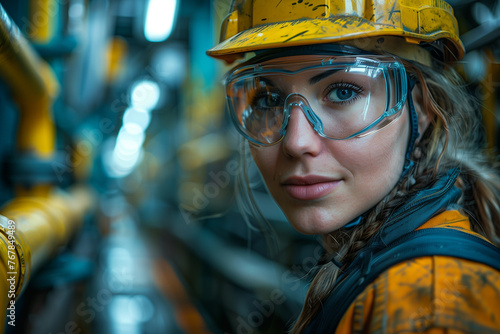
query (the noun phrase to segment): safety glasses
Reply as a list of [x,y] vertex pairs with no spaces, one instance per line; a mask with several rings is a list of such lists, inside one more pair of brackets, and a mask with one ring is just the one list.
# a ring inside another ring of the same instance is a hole
[[406,72],[404,66],[396,58],[383,56],[339,56],[331,57],[306,55],[287,57],[256,64],[243,65],[230,72],[225,79],[226,95],[232,119],[238,130],[249,141],[262,146],[269,146],[280,142],[286,134],[287,126],[293,110],[302,110],[315,131],[323,137],[335,140],[343,140],[355,137],[363,137],[380,130],[395,121],[402,113],[408,90]]

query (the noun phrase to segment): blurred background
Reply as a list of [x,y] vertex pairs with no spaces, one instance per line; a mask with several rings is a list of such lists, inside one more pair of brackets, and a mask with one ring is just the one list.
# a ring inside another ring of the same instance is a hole
[[[254,199],[271,226],[261,226],[251,218],[251,209],[239,210],[235,177],[244,161],[239,158],[240,139],[230,125],[225,110],[221,79],[227,68],[206,56],[204,52],[216,43],[220,22],[228,13],[229,0],[0,0],[0,216],[1,261],[0,280],[0,302],[11,307],[3,315],[5,333],[197,333],[283,333],[300,311],[312,269],[321,256],[320,240],[294,232],[266,193],[252,164],[248,164]],[[454,7],[468,56],[457,66],[473,97],[479,99],[490,148],[498,147],[497,125],[500,73],[500,1],[450,1]],[[13,234],[18,242],[9,242]]]

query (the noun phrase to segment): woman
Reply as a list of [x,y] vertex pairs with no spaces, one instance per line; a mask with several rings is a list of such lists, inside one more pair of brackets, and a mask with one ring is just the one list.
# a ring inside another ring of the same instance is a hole
[[235,0],[222,27],[221,42],[207,53],[228,63],[244,58],[226,77],[227,100],[234,124],[248,142],[253,157],[271,194],[295,229],[303,233],[323,235],[326,254],[310,287],[302,312],[291,333],[368,333],[500,333],[500,279],[498,247],[500,243],[500,181],[496,171],[483,153],[479,122],[470,98],[449,65],[462,58],[464,50],[458,37],[457,24],[450,6],[442,1],[363,1]]

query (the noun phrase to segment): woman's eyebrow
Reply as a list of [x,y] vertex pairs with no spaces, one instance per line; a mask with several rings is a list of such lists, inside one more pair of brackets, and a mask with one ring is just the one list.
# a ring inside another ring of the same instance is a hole
[[329,76],[341,70],[342,69],[331,69],[333,70],[326,71],[315,76],[310,79],[309,80],[309,84],[312,85],[313,85],[324,79]]
[[[255,77],[257,78],[253,78],[253,82],[254,88],[261,87],[263,87],[260,85],[264,84],[266,86],[275,86],[274,82],[271,80],[267,78],[263,77]],[[244,81],[240,83],[243,85],[246,85],[245,81]]]

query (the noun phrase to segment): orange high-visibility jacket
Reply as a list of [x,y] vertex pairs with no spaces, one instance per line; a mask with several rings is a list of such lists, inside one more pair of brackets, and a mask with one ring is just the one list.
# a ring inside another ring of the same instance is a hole
[[[481,334],[500,333],[500,272],[486,265],[458,258],[443,256],[425,256],[398,264],[385,271],[362,292],[349,307],[334,333],[382,333],[387,334],[406,333],[449,334],[476,333]],[[469,219],[456,211],[445,211],[431,219],[418,229],[439,228],[447,228],[454,229],[478,236],[479,235],[471,230]]]

